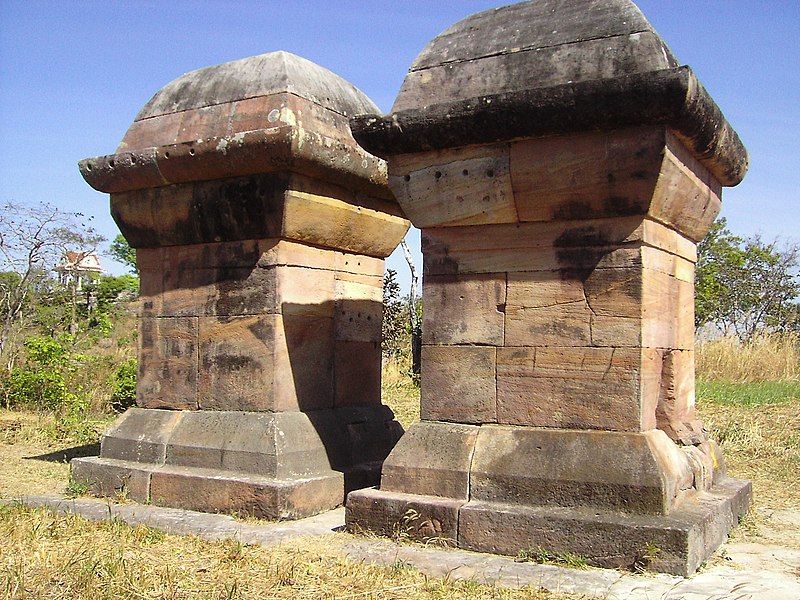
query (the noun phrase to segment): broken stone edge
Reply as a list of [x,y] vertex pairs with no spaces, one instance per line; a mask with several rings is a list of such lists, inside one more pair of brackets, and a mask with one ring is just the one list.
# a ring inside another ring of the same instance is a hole
[[749,160],[744,145],[717,105],[689,67],[681,67],[598,80],[565,84],[544,88],[498,94],[406,110],[386,115],[359,115],[350,119],[351,130],[358,143],[369,152],[381,157],[495,142],[518,138],[544,136],[596,129],[604,130],[643,125],[659,125],[669,127],[723,186],[734,186],[741,182],[747,172]]

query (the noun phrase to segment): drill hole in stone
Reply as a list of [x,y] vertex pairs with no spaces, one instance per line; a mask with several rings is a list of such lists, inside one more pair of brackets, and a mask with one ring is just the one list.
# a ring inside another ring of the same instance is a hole
[[170,156],[169,152],[165,152],[164,155],[165,158],[168,159],[170,158]]
[[409,181],[410,181],[411,176],[407,174],[407,175],[404,176],[404,181],[408,182]]
[[195,150],[194,148],[190,148],[189,153],[190,155],[194,156],[195,154]]
[[109,166],[111,169],[115,168],[115,162],[114,160],[110,160],[109,162]]
[[435,179],[438,180],[442,177],[442,173],[440,171],[436,171],[434,175]]
[[486,174],[488,175],[486,176],[490,178],[494,177],[494,173],[493,169],[488,169]]
[[469,175],[469,171],[466,169],[465,168],[462,172],[463,177],[464,176],[468,176]]

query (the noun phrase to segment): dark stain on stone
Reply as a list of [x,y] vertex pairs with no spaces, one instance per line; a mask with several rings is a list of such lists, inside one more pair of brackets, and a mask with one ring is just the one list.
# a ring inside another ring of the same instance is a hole
[[587,247],[574,247],[560,248],[556,250],[556,258],[559,264],[569,267],[594,267],[608,252],[608,248],[598,247]]
[[607,245],[613,242],[608,235],[592,226],[567,228],[554,242],[554,247],[571,247],[580,246]]
[[552,211],[552,216],[553,220],[573,220],[588,218],[593,212],[589,203],[580,201],[574,201],[555,207]]
[[605,199],[602,206],[602,214],[609,216],[628,216],[642,214],[645,210],[642,202],[625,197],[617,196],[612,196]]

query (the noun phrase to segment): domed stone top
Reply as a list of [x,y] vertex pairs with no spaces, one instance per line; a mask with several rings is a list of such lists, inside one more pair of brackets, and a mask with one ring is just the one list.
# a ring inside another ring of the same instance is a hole
[[80,162],[81,173],[91,186],[100,191],[116,193],[195,181],[203,181],[282,171],[296,172],[323,180],[332,180],[351,189],[384,198],[391,198],[386,182],[385,162],[365,151],[353,139],[347,119],[355,114],[374,113],[379,109],[364,93],[334,73],[305,59],[282,50],[192,71],[167,84],[142,108],[113,155],[86,159]]
[[192,71],[181,76],[161,88],[141,110],[135,120],[139,121],[166,114],[207,107],[282,93],[290,93],[346,116],[378,111],[376,105],[360,90],[336,74],[306,59],[284,51],[276,51]]
[[722,185],[737,185],[749,167],[747,153],[736,132],[689,68],[680,64],[634,3],[629,0],[534,0],[479,13],[460,21],[432,40],[421,52],[407,74],[390,115],[359,115],[350,120],[355,139],[368,151],[381,157],[504,141],[519,138],[646,125],[669,128]]
[[447,101],[613,77],[679,66],[670,51],[634,3],[629,0],[536,0],[477,13],[457,23],[432,40],[423,50],[412,65],[392,110],[399,111]]

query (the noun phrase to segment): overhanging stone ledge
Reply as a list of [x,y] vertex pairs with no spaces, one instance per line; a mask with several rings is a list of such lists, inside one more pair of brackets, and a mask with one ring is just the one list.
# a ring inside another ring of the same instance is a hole
[[741,182],[748,168],[748,156],[744,145],[717,105],[688,66],[590,81],[570,83],[515,92],[503,93],[402,111],[385,116],[359,115],[350,119],[353,136],[368,152],[380,157],[502,141],[519,138],[561,134],[596,129],[605,130],[640,125],[663,125],[675,131],[697,159],[725,186],[734,186]]
[[79,168],[84,179],[96,190],[108,193],[119,193],[183,183],[205,181],[285,171],[292,171],[325,179],[335,179],[362,192],[382,199],[393,200],[386,187],[386,167],[384,162],[355,145],[348,145],[317,133],[301,130],[292,126],[281,126],[271,128],[240,132],[230,136],[215,137],[157,147],[150,147],[79,160]]

